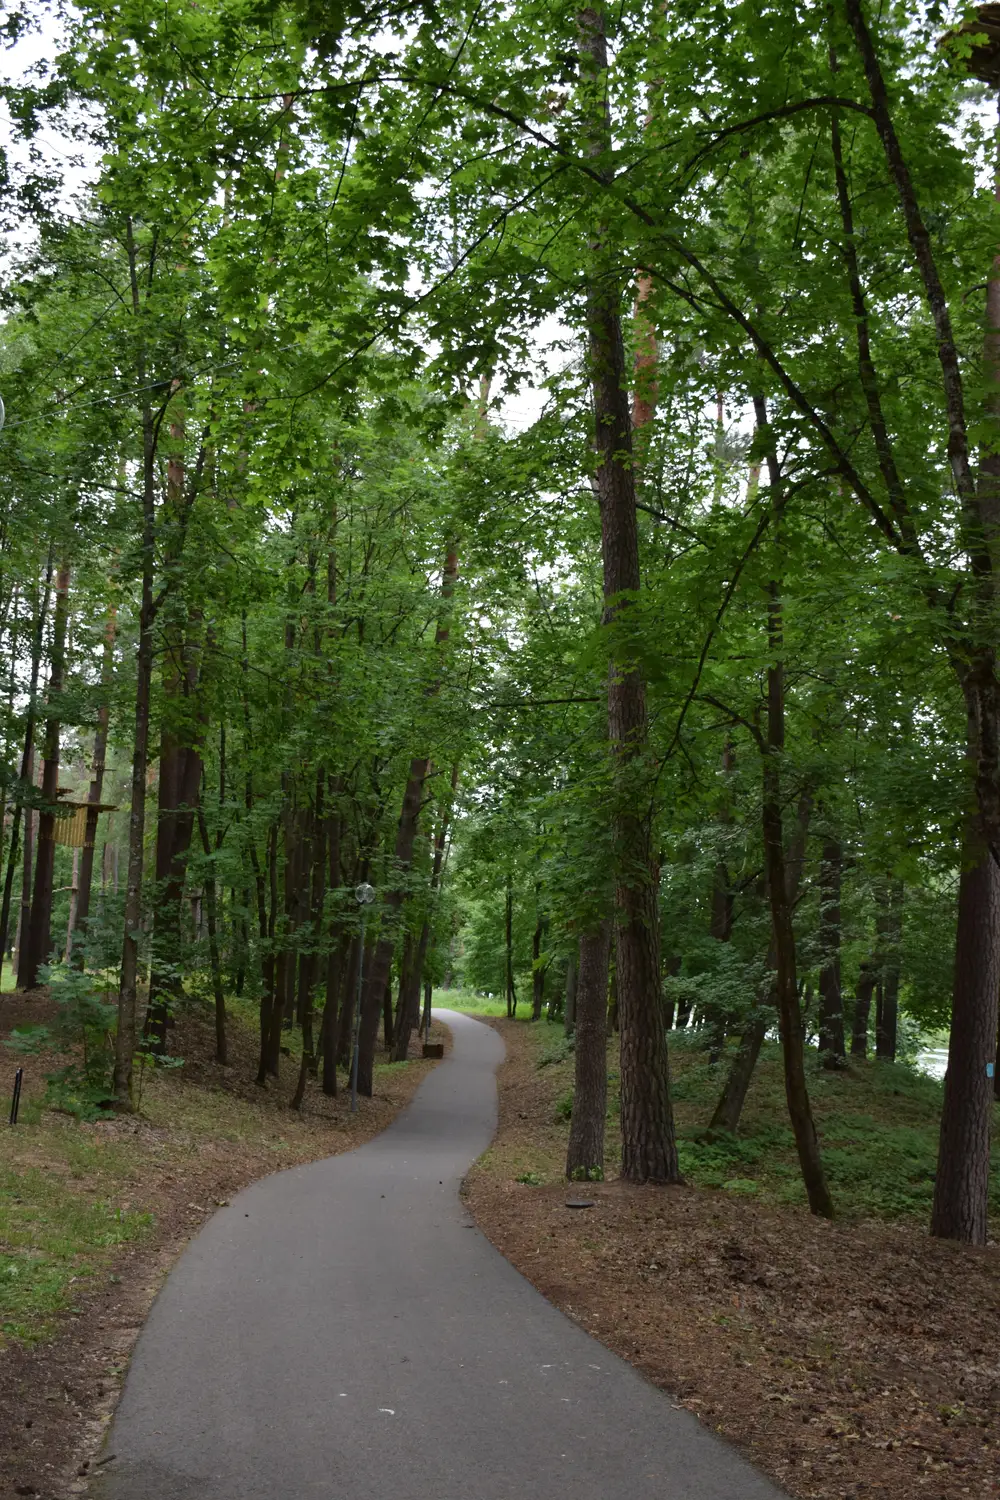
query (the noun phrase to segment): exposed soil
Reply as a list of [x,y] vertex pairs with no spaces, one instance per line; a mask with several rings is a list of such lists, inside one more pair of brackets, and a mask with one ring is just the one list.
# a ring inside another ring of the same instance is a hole
[[[791,1495],[806,1500],[902,1500],[915,1495],[937,1500],[1000,1497],[1000,1248],[977,1251],[932,1240],[917,1228],[880,1222],[832,1226],[798,1209],[766,1206],[722,1191],[636,1187],[618,1182],[535,1187],[515,1181],[519,1152],[543,1139],[563,1154],[566,1128],[556,1120],[557,1081],[553,1069],[537,1069],[537,1046],[524,1023],[497,1021],[509,1053],[500,1075],[500,1124],[496,1145],[466,1179],[469,1206],[492,1242],[557,1306],[738,1447]],[[568,1210],[567,1198],[594,1200],[591,1208]]]
[[[213,1060],[214,1034],[210,1019],[188,1015],[179,1019],[171,1050],[186,1059],[183,1071],[158,1075],[153,1090],[184,1089],[187,1101],[205,1089],[206,1109],[178,1132],[141,1118],[113,1118],[86,1125],[68,1119],[65,1127],[136,1144],[136,1180],[129,1192],[129,1206],[153,1213],[155,1227],[145,1239],[120,1246],[95,1275],[79,1282],[73,1308],[58,1318],[54,1336],[30,1347],[12,1343],[0,1347],[0,1497],[34,1496],[41,1500],[61,1500],[84,1491],[119,1392],[131,1350],[154,1297],[176,1257],[218,1205],[267,1172],[353,1149],[381,1131],[410,1099],[434,1062],[420,1059],[376,1078],[375,1098],[359,1101],[358,1115],[351,1117],[346,1095],[327,1100],[311,1082],[301,1114],[286,1108],[295,1084],[294,1069],[287,1061],[281,1083],[264,1091],[254,1086],[255,1039],[247,1027],[230,1026],[230,1066],[221,1069]],[[216,1137],[211,1132],[212,1101],[221,1093],[273,1118],[273,1139],[232,1130],[229,1117]],[[0,1039],[16,1026],[45,1020],[49,1002],[41,990],[30,997],[0,996]],[[34,1059],[26,1072],[24,1102],[42,1094],[44,1059]],[[4,1081],[15,1061],[0,1048]],[[431,1040],[448,1041],[445,1029],[434,1027]],[[176,1147],[187,1129],[187,1150],[178,1157]],[[410,1057],[420,1056],[415,1038]]]

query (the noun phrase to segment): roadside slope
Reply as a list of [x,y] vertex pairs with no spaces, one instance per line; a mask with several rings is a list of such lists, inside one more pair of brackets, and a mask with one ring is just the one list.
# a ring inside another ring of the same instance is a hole
[[[543,1295],[743,1451],[800,1500],[893,1500],[925,1493],[934,1500],[987,1500],[1000,1494],[1000,1368],[991,1331],[1000,1326],[1000,1249],[977,1251],[930,1239],[920,1220],[825,1223],[793,1205],[755,1199],[751,1165],[729,1168],[728,1188],[639,1188],[613,1181],[581,1185],[574,1195],[593,1200],[593,1208],[573,1213],[565,1207],[566,1105],[572,1059],[538,1067],[541,1054],[560,1056],[553,1027],[493,1022],[507,1045],[507,1061],[500,1073],[500,1123],[495,1143],[467,1177],[466,1200],[479,1226]],[[679,1093],[686,1096],[685,1059],[678,1048]],[[617,1132],[617,1118],[610,1117],[609,1142]]]
[[[0,1128],[0,1496],[24,1494],[55,1500],[80,1487],[103,1436],[133,1344],[164,1277],[186,1243],[218,1206],[250,1182],[284,1167],[349,1150],[383,1130],[436,1064],[421,1060],[377,1068],[375,1094],[352,1119],[345,1096],[328,1100],[311,1084],[301,1115],[286,1108],[294,1086],[295,1058],[284,1060],[284,1078],[264,1092],[253,1085],[255,1035],[237,1013],[230,1016],[230,1067],[220,1068],[212,1059],[214,1035],[210,1019],[182,1014],[172,1044],[185,1066],[147,1074],[139,1117],[80,1121],[43,1107],[44,1072],[66,1058],[18,1057],[0,1046],[0,1066],[6,1079],[20,1061],[26,1068],[21,1120],[16,1129]],[[16,1026],[46,1020],[47,998],[42,991],[0,998],[0,1038]]]

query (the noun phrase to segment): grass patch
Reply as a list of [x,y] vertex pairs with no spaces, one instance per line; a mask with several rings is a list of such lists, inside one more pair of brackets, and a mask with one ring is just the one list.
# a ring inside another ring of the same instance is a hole
[[[152,1214],[115,1205],[93,1196],[77,1185],[84,1177],[82,1151],[76,1151],[68,1179],[36,1167],[17,1172],[6,1168],[0,1174],[0,1330],[4,1337],[34,1342],[48,1331],[52,1315],[72,1305],[75,1284],[92,1274],[97,1263],[113,1248],[147,1234],[154,1223]],[[102,1176],[104,1163],[95,1163],[94,1177]]]
[[432,1006],[450,1009],[463,1013],[477,1015],[506,1016],[506,1003],[503,997],[487,997],[466,989],[435,989],[432,998]]
[[[852,1219],[928,1219],[934,1186],[943,1083],[904,1065],[878,1062],[854,1063],[845,1073],[824,1072],[809,1060],[808,1083],[824,1161],[839,1218]],[[726,1075],[729,1057],[710,1064],[696,1034],[674,1034],[670,1038],[673,1095],[681,1170],[693,1186],[757,1198],[762,1202],[802,1205],[806,1201],[793,1137],[788,1123],[780,1049],[774,1042],[765,1045],[750,1089],[739,1134],[709,1141],[704,1133]],[[547,1026],[523,1028],[545,1088],[551,1090],[550,1127],[528,1160],[522,1144],[517,1168],[551,1182],[560,1180],[572,1101],[573,1059]],[[610,1176],[620,1163],[618,1050],[616,1037],[608,1043],[609,1084],[606,1156]],[[994,1133],[990,1214],[1000,1220],[1000,1127]]]

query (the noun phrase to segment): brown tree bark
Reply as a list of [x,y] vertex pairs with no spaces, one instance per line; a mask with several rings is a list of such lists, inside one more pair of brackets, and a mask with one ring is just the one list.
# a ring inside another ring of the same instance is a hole
[[[216,1062],[224,1066],[228,1062],[226,1023],[226,1007],[218,940],[216,882],[214,869],[209,865],[205,875],[205,891],[209,948],[214,1000],[216,1047]],[[196,815],[204,854],[211,859],[212,851],[203,808],[200,801]]]
[[[43,588],[36,596],[31,649],[31,666],[18,790],[13,810],[11,834],[0,914],[0,966],[7,952],[13,883],[18,859],[20,829],[24,821],[26,840],[29,826],[25,813],[25,796],[33,778],[34,750],[34,735],[37,705],[37,693],[45,625],[49,609],[53,565],[51,551],[47,561]],[[30,869],[26,887],[30,890]]]
[[[353,1020],[358,978],[358,965],[362,957],[360,937],[356,934],[350,942],[349,959],[344,972],[338,1024],[336,1053],[338,1066],[348,1067],[350,1062]],[[365,968],[367,972],[368,964],[366,954]]]
[[405,882],[412,860],[425,783],[430,763],[428,758],[414,757],[411,762],[395,841],[393,883],[382,903],[383,934],[376,944],[369,971],[365,977],[364,995],[359,1039],[358,1093],[371,1097],[375,1047],[382,1004],[396,941],[395,922],[405,898]]
[[970,813],[963,850],[963,865],[960,877],[951,1027],[931,1225],[931,1234],[976,1245],[986,1244],[987,1232],[993,1087],[988,1065],[996,1063],[998,994],[1000,990],[1000,869],[987,848],[979,817]]
[[68,957],[83,966],[83,947],[77,937],[78,933],[86,937],[86,925],[89,918],[97,828],[103,785],[110,714],[110,691],[113,679],[117,612],[116,605],[108,608],[101,673],[102,693],[95,736],[91,780],[88,793],[88,809],[83,848],[81,852],[78,893],[74,918],[69,932]]
[[[775,985],[787,1104],[810,1209],[815,1214],[830,1219],[834,1211],[822,1163],[807,1088],[804,1061],[804,1032],[797,985],[795,937],[785,867],[781,788],[781,764],[785,742],[785,705],[781,582],[776,579],[769,584],[767,627],[771,664],[767,670],[767,730],[762,742],[762,827],[776,969]],[[783,488],[763,397],[753,398],[758,435],[766,447],[773,515],[772,538],[780,556]]]
[[[411,867],[424,789],[431,767],[430,757],[415,756],[411,759],[394,849],[394,882],[382,905],[383,920],[388,929],[375,946],[370,972],[366,978],[359,1039],[358,1092],[370,1097],[380,1003],[388,979],[395,943],[394,925],[406,898],[405,879]],[[449,641],[452,608],[458,575],[457,541],[450,539],[446,548],[442,571],[441,600],[434,646],[440,651]],[[481,383],[478,416],[479,425],[484,424],[489,396],[489,382],[485,377]],[[441,675],[429,687],[428,695],[433,697],[440,691]]]
[[607,1003],[610,948],[610,921],[605,919],[595,931],[582,934],[579,943],[579,976],[577,984],[577,1018],[574,1055],[575,1084],[565,1174],[569,1179],[596,1180],[604,1176],[604,1145],[607,1099]]
[[[595,478],[601,517],[604,611],[603,620],[611,645],[608,681],[608,736],[614,776],[611,819],[615,874],[615,953],[621,1052],[622,1175],[625,1180],[667,1183],[680,1181],[670,1091],[669,1063],[660,974],[658,898],[644,784],[648,739],[645,684],[641,669],[619,642],[630,604],[641,586],[631,423],[618,287],[601,230],[589,267],[586,315],[597,465]],[[589,153],[600,160],[611,146],[611,134],[605,87],[608,63],[604,8],[588,7],[578,11],[582,87],[590,123]]]
[[[127,882],[124,916],[123,950],[120,971],[114,1074],[114,1093],[119,1109],[133,1109],[132,1076],[136,1040],[139,934],[142,917],[143,867],[147,768],[153,657],[155,526],[156,473],[155,468],[156,431],[150,406],[142,406],[143,466],[141,596],[137,658]],[[138,272],[131,219],[126,223],[133,315],[140,316]],[[140,390],[146,385],[144,360],[136,362]]]
[[863,1059],[867,1058],[868,1032],[871,1012],[872,996],[876,985],[877,971],[874,963],[866,961],[861,964],[857,985],[852,1030],[851,1057]]
[[564,1008],[564,1033],[568,1038],[574,1035],[576,1020],[578,981],[577,954],[577,944],[570,950],[567,960],[565,997]]
[[820,903],[819,942],[822,959],[819,979],[820,1001],[819,1024],[819,1052],[822,1066],[830,1071],[846,1067],[846,1046],[841,979],[841,888],[842,852],[839,840],[831,836],[824,841],[820,869]]
[[[431,926],[430,911],[423,921],[413,957],[407,992],[401,999],[401,1016],[398,1028],[393,1060],[402,1061],[408,1057],[411,1032],[419,1020],[421,984],[430,944]],[[432,908],[441,885],[452,804],[457,789],[460,768],[457,762],[452,767],[449,796],[442,807],[435,839],[429,886],[429,898]]]
[[55,830],[60,764],[60,701],[64,682],[66,643],[69,614],[69,563],[63,562],[57,571],[41,788],[43,806],[39,812],[32,899],[26,937],[22,935],[21,962],[18,977],[18,988],[31,989],[38,985],[40,968],[48,962],[52,950],[51,923],[55,849]]
[[513,901],[512,878],[509,873],[506,880],[505,897],[505,964],[506,1010],[508,1020],[516,1017],[517,1000],[514,977],[513,950]]
[[383,1000],[383,1047],[386,1052],[391,1052],[394,1045],[394,1022],[393,1011],[392,982],[391,973],[386,982]]
[[[17,988],[25,988],[20,977],[25,973],[29,948],[29,939],[36,831],[38,822],[38,813],[29,803],[24,810],[24,828],[19,915],[14,944],[14,965],[17,975]],[[40,787],[41,766],[32,746],[28,773],[29,785],[37,791]]]
[[877,911],[876,922],[878,937],[879,970],[878,975],[878,1000],[876,1016],[876,1058],[893,1062],[896,1056],[898,1021],[898,997],[900,968],[899,946],[901,937],[903,886],[899,880],[888,880],[881,885],[877,892]]
[[[708,1128],[709,1134],[720,1132],[737,1133],[750,1083],[766,1036],[769,1012],[776,1008],[776,997],[772,983],[769,988],[767,1011],[758,1003],[744,1032]],[[806,844],[813,803],[811,794],[805,791],[799,800],[795,827],[790,839],[785,859],[787,897],[790,908],[794,909],[798,896],[804,864]],[[767,967],[770,971],[776,965],[773,936],[768,946]]]
[[548,919],[540,912],[536,918],[536,926],[533,934],[532,953],[533,964],[532,969],[532,1020],[537,1022],[541,1019],[544,1003],[545,977],[545,969],[541,962],[541,955]]

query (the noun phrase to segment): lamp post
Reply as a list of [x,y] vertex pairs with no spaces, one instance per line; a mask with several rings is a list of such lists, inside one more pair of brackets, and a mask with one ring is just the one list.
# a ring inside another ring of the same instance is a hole
[[365,881],[355,888],[355,898],[359,905],[361,918],[357,989],[353,1027],[353,1037],[351,1079],[351,1114],[355,1113],[357,1108],[357,1084],[359,1060],[359,1031],[363,984],[363,966],[365,946],[365,929],[368,906],[375,900],[375,889]]

